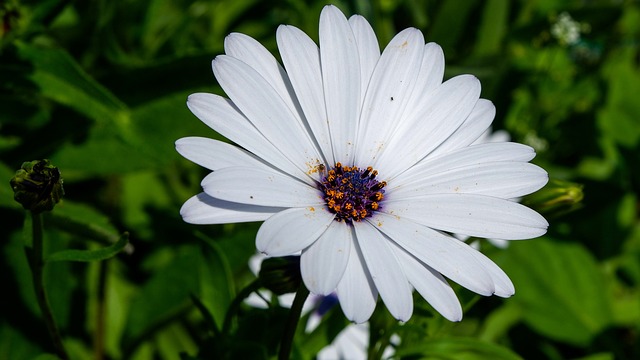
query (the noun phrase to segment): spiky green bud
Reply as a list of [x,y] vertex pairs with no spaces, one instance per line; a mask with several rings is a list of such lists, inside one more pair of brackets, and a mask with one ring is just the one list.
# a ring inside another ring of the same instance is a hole
[[63,181],[60,172],[56,167],[52,166],[48,159],[23,162],[21,169],[16,172],[15,176],[11,179],[10,184],[14,192],[14,199],[22,205],[27,210],[37,213],[52,210],[65,193],[62,185]]

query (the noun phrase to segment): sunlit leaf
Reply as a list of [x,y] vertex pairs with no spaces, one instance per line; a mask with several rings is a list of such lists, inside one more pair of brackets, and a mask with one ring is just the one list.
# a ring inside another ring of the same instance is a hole
[[581,245],[555,241],[545,238],[535,240],[511,243],[504,265],[505,271],[511,276],[516,288],[516,295],[508,301],[519,304],[524,321],[541,334],[557,340],[583,346],[611,323],[611,311],[603,280],[603,276],[592,256]]

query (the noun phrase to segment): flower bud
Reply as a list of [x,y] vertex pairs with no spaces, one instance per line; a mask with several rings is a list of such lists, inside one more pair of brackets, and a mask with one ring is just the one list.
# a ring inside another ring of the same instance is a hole
[[51,165],[49,160],[45,159],[22,163],[21,169],[17,171],[14,177],[10,180],[10,184],[14,192],[14,199],[21,204],[27,210],[37,213],[52,210],[60,200],[64,194],[62,183],[63,183],[59,170],[55,167]]
[[276,257],[263,260],[259,274],[259,278],[263,286],[274,293],[278,295],[295,292],[298,290],[302,280],[300,270],[300,256],[286,256],[284,257]]
[[535,210],[548,217],[556,217],[574,211],[582,206],[581,202],[584,196],[583,191],[583,185],[567,181],[553,179],[546,186],[537,192],[526,197],[521,203]]

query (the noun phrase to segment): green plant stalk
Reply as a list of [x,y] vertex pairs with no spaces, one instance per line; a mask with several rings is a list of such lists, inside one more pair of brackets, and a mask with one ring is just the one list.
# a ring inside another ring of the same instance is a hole
[[309,294],[309,290],[305,286],[303,282],[301,282],[294,299],[293,303],[291,307],[287,324],[285,328],[279,351],[278,360],[289,360],[293,342],[293,341],[296,330],[301,314],[304,303]]
[[257,279],[239,292],[233,300],[228,309],[226,313],[225,318],[223,322],[222,331],[223,334],[229,334],[231,328],[233,317],[236,314],[242,303],[251,293],[258,290],[261,285],[259,279]]
[[104,359],[106,328],[106,320],[105,322],[107,308],[106,295],[107,288],[106,283],[107,280],[108,264],[105,260],[99,263],[99,270],[97,302],[96,321],[96,331],[93,339],[94,343],[94,360],[100,360]]
[[51,338],[56,351],[57,356],[64,360],[70,359],[69,358],[61,338],[60,332],[55,322],[53,314],[50,306],[48,300],[44,286],[43,276],[45,263],[43,257],[43,231],[42,214],[39,212],[31,212],[32,218],[32,240],[31,267],[34,289],[37,301]]

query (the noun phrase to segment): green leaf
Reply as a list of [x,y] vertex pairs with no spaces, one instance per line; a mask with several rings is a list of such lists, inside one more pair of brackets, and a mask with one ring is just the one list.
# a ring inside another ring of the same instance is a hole
[[[2,321],[0,324],[0,349],[4,349],[0,355],[0,359],[34,359],[42,350],[39,345],[34,339],[30,339],[17,329],[14,329],[8,322]],[[57,357],[53,357],[53,359],[57,359]]]
[[295,348],[303,357],[311,359],[326,346],[332,343],[341,331],[345,329],[350,324],[339,307],[337,306],[322,316],[322,321],[311,333],[307,333],[305,324],[307,324],[313,312],[311,312],[302,317],[297,328],[295,338]]
[[42,354],[32,359],[37,360],[59,360],[59,357],[55,355],[46,353],[48,354]]
[[161,326],[191,307],[190,295],[197,292],[198,286],[198,273],[200,257],[200,248],[193,246],[184,246],[176,249],[172,249],[169,253],[172,257],[166,265],[161,268],[154,269],[153,277],[142,286],[140,290],[132,300],[124,339],[125,357],[138,347],[143,341]]
[[474,14],[473,10],[479,2],[475,0],[454,0],[440,3],[437,14],[433,17],[434,21],[432,25],[431,30],[427,37],[430,41],[434,41],[441,45],[445,52],[449,57],[460,48],[455,46],[462,36],[469,36],[465,29],[465,25]]
[[227,310],[235,295],[234,283],[232,273],[228,261],[224,252],[217,243],[203,235],[197,236],[203,240],[206,245],[201,253],[202,259],[200,262],[199,276],[200,286],[200,294],[199,298],[212,316],[218,329],[221,329],[225,316]]
[[595,260],[581,245],[554,241],[547,238],[541,238],[536,240],[513,243],[507,250],[505,263],[501,264],[506,272],[512,279],[516,288],[516,295],[509,301],[520,306],[524,321],[541,334],[556,340],[578,345],[587,345],[590,340],[611,323],[611,310],[602,274]]
[[637,115],[640,111],[640,105],[636,100],[636,96],[640,91],[640,75],[637,70],[635,62],[636,53],[630,49],[623,50],[625,51],[620,51],[614,59],[608,66],[603,69],[603,77],[608,80],[607,104],[598,114],[597,122],[604,135],[609,137],[619,144],[631,148],[638,144],[640,140],[640,120]]
[[133,127],[139,138],[143,140],[140,145],[152,149],[158,168],[171,161],[182,158],[175,149],[175,141],[182,137],[189,136],[204,136],[225,141],[224,138],[205,125],[189,111],[186,105],[186,99],[194,91],[190,90],[181,90],[159,98],[148,101],[132,109],[132,121]]
[[125,248],[128,243],[129,234],[126,232],[121,235],[119,240],[111,246],[95,250],[65,250],[54,253],[47,257],[46,261],[50,262],[61,261],[77,261],[84,262],[105,260],[114,256]]
[[510,1],[506,0],[489,0],[484,7],[482,17],[482,21],[478,30],[477,41],[475,47],[475,53],[479,56],[483,56],[492,55],[498,53],[503,42],[503,39],[507,31]]
[[403,348],[401,345],[395,355],[399,358],[410,358],[431,359],[454,360],[482,360],[486,359],[501,360],[519,360],[522,358],[505,347],[471,338],[455,338],[442,338],[428,339],[416,345]]
[[97,124],[90,131],[86,141],[80,144],[67,143],[57,150],[50,158],[63,172],[66,181],[103,175],[120,174],[148,168],[156,164],[156,159],[153,155],[153,149],[135,144],[140,141],[135,139],[135,134],[129,133],[124,137],[122,131],[109,124]]
[[82,204],[67,200],[63,200],[56,208],[54,212],[46,214],[46,222],[57,228],[73,234],[77,236],[98,241],[107,245],[117,242],[120,238],[120,234],[111,223],[109,218],[92,207],[85,204]]
[[22,209],[22,207],[19,203],[14,200],[14,194],[10,185],[9,184],[9,180],[14,176],[17,169],[12,169],[3,163],[0,163],[0,179],[3,179],[3,181],[0,185],[0,206],[15,209]]
[[31,72],[27,75],[29,79],[39,86],[42,95],[57,102],[70,107],[91,119],[103,122],[107,121],[126,122],[128,117],[127,106],[87,74],[66,51],[56,48],[46,48],[24,43],[18,43],[17,48],[19,56],[30,63],[33,67]]

